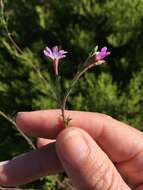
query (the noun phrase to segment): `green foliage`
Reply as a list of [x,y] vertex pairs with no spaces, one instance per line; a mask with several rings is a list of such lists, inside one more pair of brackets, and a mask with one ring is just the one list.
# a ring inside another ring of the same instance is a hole
[[45,183],[43,187],[43,190],[55,190],[57,185],[56,186],[57,182],[56,184],[58,177],[59,176],[54,175],[52,176],[50,176],[44,177]]
[[[108,37],[109,44],[110,42],[114,47],[118,47],[120,44],[120,46],[125,45],[131,40],[139,35],[140,31],[140,27],[142,23],[143,11],[142,13],[143,5],[143,1],[141,0],[134,1],[124,0],[120,0],[120,4],[118,1],[114,0],[110,0],[104,7],[106,13],[104,14],[107,16],[108,20],[107,25],[113,29],[112,34],[111,33]],[[117,13],[118,10],[118,15]]]
[[[91,50],[97,45],[100,47],[106,45],[112,53],[108,60],[108,64],[94,68],[88,73],[83,76],[75,87],[68,101],[68,108],[73,109],[89,111],[96,111],[108,114],[116,118],[126,122],[141,130],[142,130],[143,114],[143,56],[143,0],[67,0],[63,0],[59,1],[55,0],[50,1],[44,0],[37,1],[33,0],[7,0],[5,8],[6,13],[5,18],[8,24],[9,34],[21,48],[20,50],[11,42],[6,33],[6,29],[1,13],[0,16],[0,83],[0,109],[13,117],[17,111],[25,111],[41,109],[57,108],[57,103],[53,100],[53,96],[51,90],[51,84],[53,87],[53,71],[52,64],[43,57],[42,50],[47,44],[50,48],[55,45],[60,45],[69,52],[67,60],[63,60],[60,66],[60,72],[63,82],[62,87],[63,93],[70,83],[69,81],[76,71],[78,67],[86,58]],[[12,157],[28,150],[28,146],[7,121],[1,117],[0,120],[1,124],[0,133],[0,147],[1,151],[0,160],[8,159]],[[41,188],[48,190],[57,189],[55,177],[53,176],[40,181]],[[37,68],[48,82],[45,83],[37,71]],[[38,182],[29,185],[35,188]]]

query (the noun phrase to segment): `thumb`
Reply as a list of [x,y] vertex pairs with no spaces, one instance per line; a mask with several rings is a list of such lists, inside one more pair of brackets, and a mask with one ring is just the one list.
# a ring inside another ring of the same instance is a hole
[[82,130],[78,128],[74,128],[70,127],[65,129],[58,135],[56,143],[56,147],[57,153],[65,170],[71,181],[76,188],[80,190],[113,190],[117,189],[124,190],[130,190],[130,189],[123,180],[112,163],[107,156],[96,143],[89,135],[89,134]]

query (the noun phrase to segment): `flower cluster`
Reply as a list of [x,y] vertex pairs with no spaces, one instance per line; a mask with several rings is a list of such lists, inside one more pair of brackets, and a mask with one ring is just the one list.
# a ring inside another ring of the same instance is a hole
[[[111,52],[107,51],[107,47],[103,47],[98,53],[97,48],[98,50],[97,46],[94,51],[94,53],[90,54],[90,55],[86,62],[82,66],[80,70],[77,73],[72,81],[70,86],[66,93],[65,94],[62,100],[60,98],[60,101],[58,100],[60,103],[61,111],[61,115],[63,119],[63,123],[65,127],[67,127],[71,119],[70,117],[66,117],[65,115],[65,111],[67,99],[72,89],[76,83],[79,79],[81,75],[85,73],[87,70],[96,65],[97,65],[101,64],[105,62],[104,59],[107,56],[111,54],[109,53]],[[52,60],[53,65],[54,67],[54,71],[56,79],[58,79],[58,67],[60,59],[62,59],[66,57],[67,51],[61,50],[57,47],[59,46],[55,46],[51,49],[48,47],[45,48],[44,51],[43,50],[45,56]],[[61,97],[61,94],[58,94],[62,91],[57,90],[56,95],[56,97]],[[54,84],[58,85],[58,90],[60,85],[59,80],[56,80],[56,83]]]

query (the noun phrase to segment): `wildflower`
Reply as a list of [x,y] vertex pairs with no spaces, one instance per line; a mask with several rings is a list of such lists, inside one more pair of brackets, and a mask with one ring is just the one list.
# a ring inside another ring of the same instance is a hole
[[97,52],[96,55],[96,61],[100,61],[104,59],[106,56],[110,55],[110,52],[107,51],[107,47],[103,47],[100,52]]
[[69,53],[63,50],[59,50],[58,47],[59,46],[55,46],[51,49],[48,47],[45,48],[43,52],[44,52],[44,55],[50,58],[53,62],[54,69],[55,75],[56,76],[58,76],[58,68],[59,60],[64,58],[67,56],[64,54]]
[[84,66],[89,69],[96,65],[99,65],[105,63],[104,58],[109,55],[110,55],[110,52],[107,51],[107,47],[104,47],[98,52],[96,47],[96,51],[89,57],[88,62],[86,62]]

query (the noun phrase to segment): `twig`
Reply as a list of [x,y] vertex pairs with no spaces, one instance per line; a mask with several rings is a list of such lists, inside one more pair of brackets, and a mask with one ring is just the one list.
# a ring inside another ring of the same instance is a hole
[[33,149],[35,150],[36,148],[32,142],[22,131],[22,130],[17,127],[16,122],[4,113],[5,112],[0,111],[0,115],[2,116],[7,120],[13,125],[15,126],[15,128],[27,142],[32,148]]
[[64,96],[63,101],[61,107],[62,117],[64,122],[64,126],[67,127],[69,122],[71,121],[69,120],[73,120],[72,119],[68,117],[69,118],[66,118],[65,113],[66,106],[67,100],[69,96],[72,91],[73,88],[81,76],[90,68],[91,68],[91,66],[87,67],[85,67],[85,66],[89,59],[91,55],[89,55],[89,56],[85,61],[83,65],[82,64],[80,69],[79,67],[79,70],[76,74],[72,81],[70,86],[66,92]]

